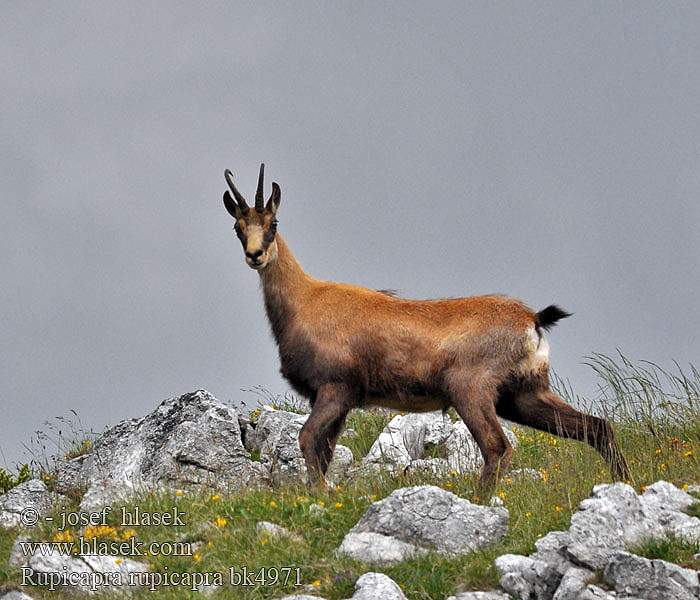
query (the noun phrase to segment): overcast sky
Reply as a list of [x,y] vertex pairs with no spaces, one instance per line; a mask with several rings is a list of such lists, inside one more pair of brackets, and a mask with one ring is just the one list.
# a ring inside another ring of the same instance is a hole
[[0,229],[2,342],[0,346],[0,465],[29,460],[22,447],[46,419],[77,412],[84,426],[96,430],[151,411],[162,399],[204,387],[224,401],[257,400],[241,390],[260,385],[277,394],[287,391],[264,313],[257,274],[247,267],[222,201],[224,168],[231,168],[241,191],[252,200],[260,161],[266,163],[268,196],[272,179],[283,188],[278,228],[307,272],[319,278],[399,290],[406,298],[453,297],[498,292],[518,297],[537,310],[555,302],[576,314],[550,333],[552,365],[581,394],[594,395],[597,384],[583,357],[620,349],[632,359],[700,364],[700,45],[699,2],[584,2],[209,3],[5,3],[0,28],[0,182],[3,208]]

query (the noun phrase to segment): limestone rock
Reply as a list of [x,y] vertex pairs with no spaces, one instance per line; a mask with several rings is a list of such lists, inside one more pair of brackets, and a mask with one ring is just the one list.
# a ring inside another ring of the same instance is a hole
[[[643,598],[662,600],[666,598],[682,598],[684,593],[697,594],[693,585],[698,586],[697,573],[660,561],[651,561],[625,552],[624,548],[648,538],[684,533],[693,540],[699,520],[681,512],[693,504],[694,499],[669,483],[661,481],[649,486],[643,495],[638,496],[630,486],[621,483],[596,485],[589,498],[581,502],[579,509],[572,517],[569,531],[552,531],[536,542],[536,552],[529,556],[503,555],[493,563],[501,575],[500,586],[514,597],[530,600],[587,600],[617,598],[628,600]],[[605,569],[606,581],[617,589],[617,596],[589,583],[598,569]]]
[[[253,432],[247,435],[248,447],[259,452],[261,461],[267,475],[271,481],[277,484],[304,482],[308,482],[306,464],[298,442],[299,432],[309,417],[309,414],[300,414],[264,407],[260,414],[257,424]],[[335,449],[326,477],[332,481],[337,481],[348,475],[354,463],[354,458],[351,450],[345,446],[338,444]]]
[[386,600],[407,600],[401,589],[393,580],[386,575],[382,573],[369,572],[364,574],[356,581],[354,593],[351,600],[375,600],[379,599]]
[[416,486],[396,490],[383,500],[373,503],[349,533],[373,532],[394,538],[421,548],[431,549],[456,555],[463,554],[502,540],[506,535],[508,523],[508,511],[504,508],[494,508],[476,505],[436,486]]
[[646,538],[663,536],[665,530],[659,523],[647,518],[641,501],[631,486],[622,483],[596,485],[593,489],[591,496],[580,503],[579,510],[572,515],[569,532],[570,538],[568,552],[578,564],[594,570],[604,568],[611,557],[617,552],[632,544],[637,543]]
[[604,578],[607,584],[614,588],[619,595],[632,596],[649,600],[697,600],[700,596],[700,585],[697,571],[683,568],[677,565],[660,560],[651,560],[625,552],[618,552],[610,560],[604,570]]
[[578,600],[580,596],[586,589],[588,585],[596,576],[594,572],[588,569],[577,567],[570,567],[564,574],[551,600]]
[[296,542],[300,542],[303,541],[301,537],[291,532],[284,527],[274,523],[266,521],[261,521],[256,523],[256,529],[257,533],[264,536],[272,539],[277,538],[286,538]]
[[[453,424],[451,432],[445,443],[447,454],[447,460],[451,470],[461,474],[475,473],[480,471],[483,467],[484,462],[480,451],[476,442],[463,421],[459,420]],[[518,446],[517,438],[513,432],[505,426],[503,430],[509,442],[514,449]]]
[[394,564],[427,551],[413,545],[379,533],[368,532],[348,533],[335,553],[339,555],[347,556],[356,560],[376,564]]
[[18,587],[9,588],[4,586],[0,590],[0,600],[31,600],[33,599]]
[[440,458],[428,458],[426,459],[421,459],[413,460],[408,467],[407,472],[410,473],[415,473],[428,474],[437,477],[442,477],[448,475],[450,472],[450,467],[446,459]]
[[440,411],[424,413],[412,413],[405,415],[397,415],[387,424],[362,461],[363,466],[385,468],[401,472],[408,467],[413,460],[421,459],[427,449],[445,442],[450,434],[452,426],[449,417]]
[[455,596],[449,596],[446,600],[510,600],[511,597],[507,594],[503,592],[494,590],[488,591],[472,591],[459,593]]
[[31,511],[24,516],[41,518],[51,512],[54,504],[54,499],[43,482],[37,479],[33,479],[24,482],[12,488],[6,493],[0,497],[0,527],[15,527],[21,525],[34,525],[27,521],[21,522],[21,515],[23,511]]
[[84,555],[74,556],[64,555],[57,552],[43,554],[39,551],[29,558],[26,568],[32,580],[41,581],[42,576],[61,578],[55,582],[56,587],[74,593],[92,594],[97,591],[104,592],[114,592],[120,589],[133,590],[134,586],[129,585],[131,576],[150,571],[150,566],[124,557],[101,555]]
[[12,547],[8,561],[8,568],[13,571],[18,569],[27,563],[28,557],[22,550],[22,544],[23,544],[29,541],[29,537],[21,535],[15,539]]
[[690,542],[700,542],[700,519],[687,515],[684,511],[697,502],[695,498],[666,481],[659,481],[646,488],[640,499],[646,518],[656,522],[663,528],[666,535],[682,538]]
[[[578,600],[618,600],[616,596],[611,594],[607,591],[597,586],[590,584],[586,588],[578,597]],[[630,597],[626,597],[619,600],[637,600]]]
[[309,416],[282,410],[278,410],[268,406],[264,406],[261,410],[255,427],[247,431],[246,438],[246,446],[250,451],[256,451],[261,455],[269,455],[272,449],[276,444],[279,438],[281,431],[292,422],[300,419],[302,424]]
[[179,397],[165,400],[152,412],[142,418],[123,421],[104,433],[92,444],[92,452],[62,464],[59,469],[58,484],[90,488],[97,486],[88,496],[88,500],[81,508],[91,510],[143,490],[152,491],[163,489],[200,489],[207,486],[232,489],[238,489],[260,482],[262,466],[250,460],[250,454],[243,448],[237,410],[221,403],[204,389]]
[[550,600],[559,584],[561,577],[557,570],[543,560],[536,558],[510,554],[499,556],[493,563],[500,575],[499,585],[510,595],[523,600]]

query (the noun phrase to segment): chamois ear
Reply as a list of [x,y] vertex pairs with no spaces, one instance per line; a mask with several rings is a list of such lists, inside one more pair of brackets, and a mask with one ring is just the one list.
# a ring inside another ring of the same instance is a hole
[[281,191],[279,186],[276,182],[272,182],[272,193],[266,205],[266,209],[274,214],[277,212],[281,199]]
[[223,200],[225,207],[229,213],[234,219],[238,220],[242,215],[242,211],[238,204],[233,200],[229,191],[225,191],[223,196]]

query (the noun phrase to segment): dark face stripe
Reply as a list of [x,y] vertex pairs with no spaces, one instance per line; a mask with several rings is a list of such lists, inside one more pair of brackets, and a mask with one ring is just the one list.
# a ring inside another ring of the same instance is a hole
[[267,251],[267,249],[274,240],[276,233],[276,228],[271,227],[263,233],[263,250]]

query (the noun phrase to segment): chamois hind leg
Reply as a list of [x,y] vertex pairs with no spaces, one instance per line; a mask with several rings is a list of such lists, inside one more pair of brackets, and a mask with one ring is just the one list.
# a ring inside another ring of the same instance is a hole
[[597,450],[606,461],[612,473],[617,479],[625,481],[630,480],[629,469],[616,441],[613,429],[608,420],[579,412],[548,389],[544,389],[513,393],[501,398],[497,406],[498,414],[503,417],[522,424],[563,437],[584,441]]
[[352,396],[346,386],[339,384],[327,384],[319,389],[311,414],[301,430],[299,436],[299,444],[305,459],[310,484],[315,484],[321,482],[328,487],[328,483],[325,478],[325,473],[331,460],[336,441],[342,429],[347,414],[352,406]]
[[484,461],[484,465],[479,482],[482,493],[486,493],[492,489],[510,461],[513,450],[498,420],[495,405],[497,397],[495,385],[485,377],[476,377],[463,376],[458,383],[452,385],[450,392],[450,401],[474,438],[482,454]]

